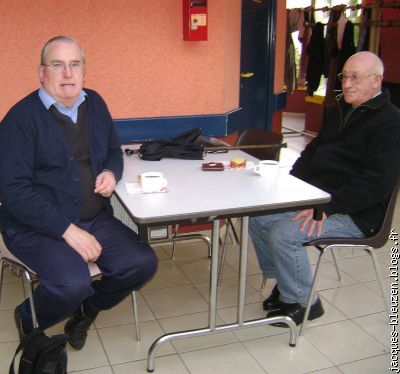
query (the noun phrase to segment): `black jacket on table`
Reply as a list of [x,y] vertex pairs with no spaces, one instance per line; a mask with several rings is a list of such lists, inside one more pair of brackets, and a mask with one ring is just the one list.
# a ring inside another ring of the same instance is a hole
[[323,126],[318,136],[309,143],[293,166],[291,174],[331,194],[332,198],[331,202],[324,207],[324,211],[328,216],[337,213],[350,215],[359,228],[369,237],[381,226],[390,195],[400,175],[400,111],[390,102],[388,93],[384,92],[355,109],[344,122],[344,116],[351,107],[341,97],[338,101],[338,107],[326,114]]

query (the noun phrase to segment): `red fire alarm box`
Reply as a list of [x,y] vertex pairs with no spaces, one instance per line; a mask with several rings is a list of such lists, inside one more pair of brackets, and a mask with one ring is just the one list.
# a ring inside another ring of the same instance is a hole
[[183,0],[183,39],[186,41],[206,41],[208,37],[208,29],[207,0]]

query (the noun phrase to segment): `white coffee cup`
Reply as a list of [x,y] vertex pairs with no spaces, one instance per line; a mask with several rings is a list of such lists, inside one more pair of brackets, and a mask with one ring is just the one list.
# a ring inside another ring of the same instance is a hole
[[274,160],[261,160],[253,169],[254,171],[261,176],[268,179],[273,178],[277,176],[279,172],[279,162]]
[[140,175],[140,182],[141,190],[144,192],[158,192],[162,190],[167,185],[167,181],[164,177],[164,175],[160,172],[145,172]]

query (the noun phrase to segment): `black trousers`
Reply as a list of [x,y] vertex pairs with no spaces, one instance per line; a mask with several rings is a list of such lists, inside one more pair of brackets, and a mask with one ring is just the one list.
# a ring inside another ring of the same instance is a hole
[[[102,273],[101,279],[92,282],[87,265],[79,254],[64,241],[31,231],[10,232],[5,231],[3,235],[5,243],[11,252],[18,258],[35,271],[40,283],[34,292],[34,302],[39,326],[44,329],[59,322],[72,314],[85,299],[92,309],[100,311],[112,308],[121,301],[134,290],[145,284],[154,274],[157,268],[157,258],[152,248],[146,242],[141,242],[139,236],[113,216],[103,213],[91,221],[82,223],[80,227],[93,234],[102,246],[102,252],[96,262]],[[29,301],[25,300],[19,307],[20,316],[25,320],[31,317]]]

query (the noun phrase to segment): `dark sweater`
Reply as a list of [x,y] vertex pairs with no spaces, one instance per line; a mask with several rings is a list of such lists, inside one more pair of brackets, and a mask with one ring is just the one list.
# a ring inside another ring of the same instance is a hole
[[95,177],[92,171],[91,160],[88,145],[88,127],[87,102],[86,100],[80,104],[78,111],[77,122],[76,124],[66,115],[59,112],[53,104],[49,109],[51,113],[65,135],[68,145],[73,155],[78,166],[81,196],[80,213],[80,219],[83,221],[89,221],[96,217],[104,208],[103,199],[101,195],[94,193],[95,187]]
[[[79,169],[62,131],[51,114],[45,107],[35,91],[20,101],[7,113],[0,126],[0,203],[0,230],[15,229],[24,229],[33,230],[59,239],[71,223],[79,224],[82,199],[80,188]],[[100,96],[94,91],[86,89],[88,106],[88,142],[93,176],[96,177],[104,168],[113,171],[117,181],[121,178],[123,167],[122,153],[115,127],[106,105]],[[108,198],[102,197],[107,211],[111,213],[112,209]]]
[[291,173],[296,176],[324,190],[332,195],[332,201],[324,207],[324,211],[328,216],[336,213],[349,214],[362,231],[370,237],[380,226],[383,220],[389,197],[400,175],[400,111],[390,103],[387,93],[383,93],[355,109],[347,119],[347,123],[343,123],[344,114],[349,110],[349,105],[340,99],[338,107],[326,114],[323,126],[317,137],[310,142],[294,165]]

